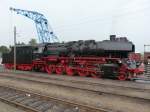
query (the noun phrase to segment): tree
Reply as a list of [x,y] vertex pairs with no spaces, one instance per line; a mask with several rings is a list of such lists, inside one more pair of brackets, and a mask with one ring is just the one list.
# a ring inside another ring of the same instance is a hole
[[29,42],[30,45],[37,45],[37,43],[36,39],[32,38]]
[[9,52],[9,48],[6,46],[0,46],[0,53],[8,53]]

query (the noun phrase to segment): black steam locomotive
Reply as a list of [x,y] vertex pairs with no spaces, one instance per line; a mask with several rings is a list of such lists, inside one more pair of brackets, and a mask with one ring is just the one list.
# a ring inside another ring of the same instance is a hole
[[[63,43],[51,43],[39,44],[35,46],[28,45],[18,46],[17,45],[16,52],[16,68],[20,70],[36,70],[45,71],[49,73],[50,74],[54,72],[58,74],[68,73],[66,74],[71,75],[77,74],[81,76],[88,76],[90,75],[96,77],[101,75],[99,74],[104,74],[106,68],[110,68],[109,70],[116,67],[116,62],[117,64],[117,69],[118,75],[115,76],[120,76],[119,71],[120,67],[118,63],[121,59],[125,59],[128,58],[128,54],[135,51],[135,47],[133,43],[129,41],[126,37],[121,37],[117,38],[115,35],[111,35],[109,40],[100,41],[90,40],[84,40],[74,41]],[[9,53],[3,54],[2,58],[3,58],[2,62],[5,66],[6,68],[11,69],[13,68],[13,63],[14,57],[13,46],[12,49]],[[126,76],[125,76],[121,75],[122,79],[128,77]],[[111,71],[112,73],[115,71]],[[105,64],[106,67],[104,67]]]

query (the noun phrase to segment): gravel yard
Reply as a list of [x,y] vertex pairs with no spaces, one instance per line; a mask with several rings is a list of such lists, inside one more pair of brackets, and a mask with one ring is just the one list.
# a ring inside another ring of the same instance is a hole
[[9,105],[2,102],[0,102],[0,112],[26,112],[22,110]]
[[66,87],[59,86],[53,85],[49,85],[37,83],[30,82],[30,81],[17,80],[6,78],[2,78],[1,76],[0,81],[0,83],[4,85],[8,85],[13,86],[18,88],[30,90],[45,94],[46,95],[60,98],[73,101],[74,102],[79,102],[86,105],[93,105],[97,107],[103,107],[108,109],[117,111],[122,112],[150,112],[150,103],[149,101],[145,102],[145,101],[138,102],[137,100],[126,97],[121,97],[110,95],[105,94],[101,93],[97,93],[88,91],[79,90],[71,88],[69,89]]

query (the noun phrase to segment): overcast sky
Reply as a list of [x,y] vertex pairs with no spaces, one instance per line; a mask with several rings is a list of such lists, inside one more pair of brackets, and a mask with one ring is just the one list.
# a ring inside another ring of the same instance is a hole
[[28,42],[31,38],[35,38],[38,40],[36,29],[33,21],[23,16],[12,13],[9,11],[9,7],[12,7],[22,9],[37,11],[45,15],[54,31],[61,41],[79,40],[83,39],[84,40],[90,39],[101,40],[108,39],[110,34],[115,34],[118,36],[125,36],[129,38],[136,46],[136,51],[142,52],[144,44],[150,44],[150,0],[0,0],[0,15],[1,13],[0,22],[0,45],[8,45],[13,44],[13,26],[16,25],[17,27],[17,41],[24,42]]

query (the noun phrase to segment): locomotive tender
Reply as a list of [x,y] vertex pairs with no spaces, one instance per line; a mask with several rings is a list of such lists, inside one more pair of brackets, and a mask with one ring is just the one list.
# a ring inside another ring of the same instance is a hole
[[[73,41],[64,43],[51,43],[39,44],[35,46],[27,45],[18,46],[16,49],[17,52],[16,57],[16,68],[19,70],[25,70],[30,71],[32,70],[46,72],[49,74],[56,73],[57,75],[66,74],[70,76],[76,75],[83,76],[90,76],[96,78],[102,77],[111,78],[116,78],[120,80],[125,80],[134,77],[138,70],[137,68],[131,68],[128,64],[127,62],[129,54],[134,52],[135,51],[135,47],[133,43],[129,41],[126,37],[121,37],[117,38],[115,35],[111,35],[109,40],[100,41],[90,40],[85,40]],[[13,63],[14,54],[13,49],[8,53],[3,54],[2,58],[3,58],[2,62],[8,70],[9,69],[13,69],[14,66]]]

